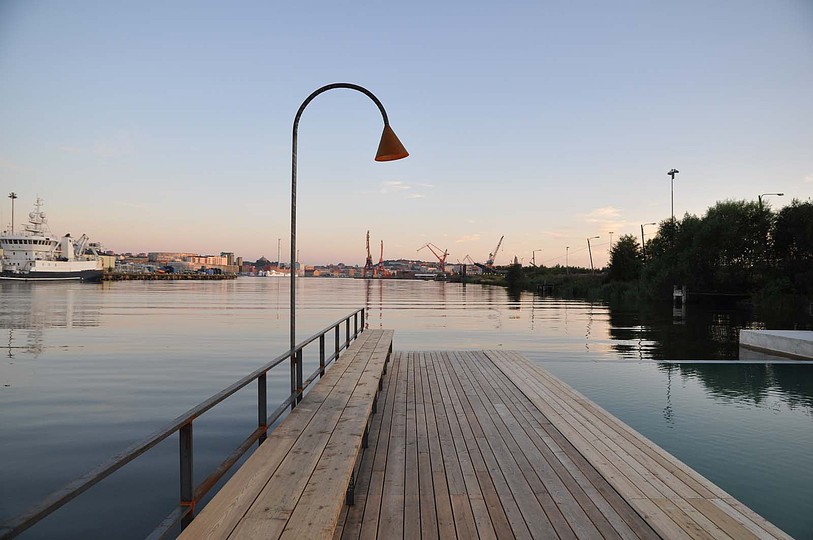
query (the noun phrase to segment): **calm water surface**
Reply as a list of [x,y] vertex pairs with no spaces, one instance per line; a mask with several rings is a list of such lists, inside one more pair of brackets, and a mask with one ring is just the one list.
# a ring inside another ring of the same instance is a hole
[[[396,349],[506,348],[521,351],[797,538],[813,538],[813,364],[805,363],[687,362],[666,363],[659,360],[736,360],[738,327],[760,324],[734,312],[690,311],[682,324],[673,324],[671,313],[649,315],[612,311],[605,305],[524,295],[511,299],[502,288],[427,282],[303,279],[298,281],[298,333],[306,338],[358,307],[367,306],[369,326],[396,329]],[[280,353],[287,347],[288,281],[274,278],[244,278],[226,282],[130,282],[91,284],[0,283],[0,495],[0,521],[14,515]],[[24,534],[22,538],[142,538],[178,503],[177,439],[172,437]],[[256,391],[252,385],[195,422],[195,471],[199,481],[253,430],[256,419]],[[269,402],[280,402],[287,391],[288,373],[283,365],[269,380]],[[306,373],[317,365],[312,353],[306,356]]]

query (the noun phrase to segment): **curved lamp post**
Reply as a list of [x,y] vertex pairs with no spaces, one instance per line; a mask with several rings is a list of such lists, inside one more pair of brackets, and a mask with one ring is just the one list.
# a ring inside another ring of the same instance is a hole
[[762,198],[762,197],[767,196],[784,196],[784,193],[765,193],[758,195],[759,208],[761,209],[763,207]]
[[296,272],[296,198],[297,173],[297,145],[298,127],[303,111],[314,98],[327,91],[335,89],[349,89],[363,93],[373,101],[381,112],[384,124],[378,149],[374,161],[389,161],[401,159],[407,157],[408,153],[390,126],[387,114],[382,104],[377,97],[368,90],[358,85],[350,83],[333,83],[317,89],[306,98],[299,108],[294,119],[292,135],[292,179],[291,200],[290,273],[290,321],[291,393],[299,397],[291,403],[292,409],[300,401],[303,383],[302,376],[302,362],[297,360],[295,329],[296,290],[295,286]]
[[674,181],[675,175],[679,173],[678,169],[673,168],[666,174],[671,177],[671,202],[672,222],[674,222]]
[[650,225],[657,225],[657,223],[655,222],[649,222],[651,223],[641,224],[641,228],[642,248],[642,252],[645,259],[646,257],[646,251],[644,233],[644,227]]
[[587,238],[588,249],[590,258],[591,269],[591,273],[594,273],[594,269],[592,255],[591,245],[590,241],[593,239],[597,239],[601,237],[599,236],[593,236],[595,237],[591,237]]

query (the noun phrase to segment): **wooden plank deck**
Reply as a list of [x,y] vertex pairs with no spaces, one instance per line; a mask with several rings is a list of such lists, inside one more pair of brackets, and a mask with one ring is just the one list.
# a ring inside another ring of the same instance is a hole
[[790,538],[730,495],[541,368],[516,353],[501,351],[459,351],[455,352],[395,352],[369,433],[369,446],[357,468],[356,505],[344,507],[333,538],[724,538]]
[[391,350],[393,334],[392,330],[368,330],[361,334],[296,407],[269,436],[181,534],[181,538],[195,539],[256,538],[329,538],[336,527],[336,521],[344,507],[345,495],[361,449],[381,377]]

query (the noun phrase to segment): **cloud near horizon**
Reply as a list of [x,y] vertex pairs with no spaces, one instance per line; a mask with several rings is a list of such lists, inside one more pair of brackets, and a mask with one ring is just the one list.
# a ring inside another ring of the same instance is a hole
[[481,237],[482,236],[478,233],[473,233],[475,234],[465,235],[459,238],[454,241],[455,243],[474,242],[480,241]]

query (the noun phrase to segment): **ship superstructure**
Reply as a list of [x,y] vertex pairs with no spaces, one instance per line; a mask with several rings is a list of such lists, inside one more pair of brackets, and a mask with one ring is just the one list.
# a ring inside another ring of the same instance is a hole
[[34,209],[28,216],[28,221],[22,232],[7,231],[0,234],[0,247],[4,251],[0,260],[0,279],[11,280],[70,280],[99,281],[102,275],[102,263],[94,249],[90,248],[87,235],[73,239],[69,233],[60,238],[52,234],[48,228],[46,214],[42,211],[43,199],[37,198]]

